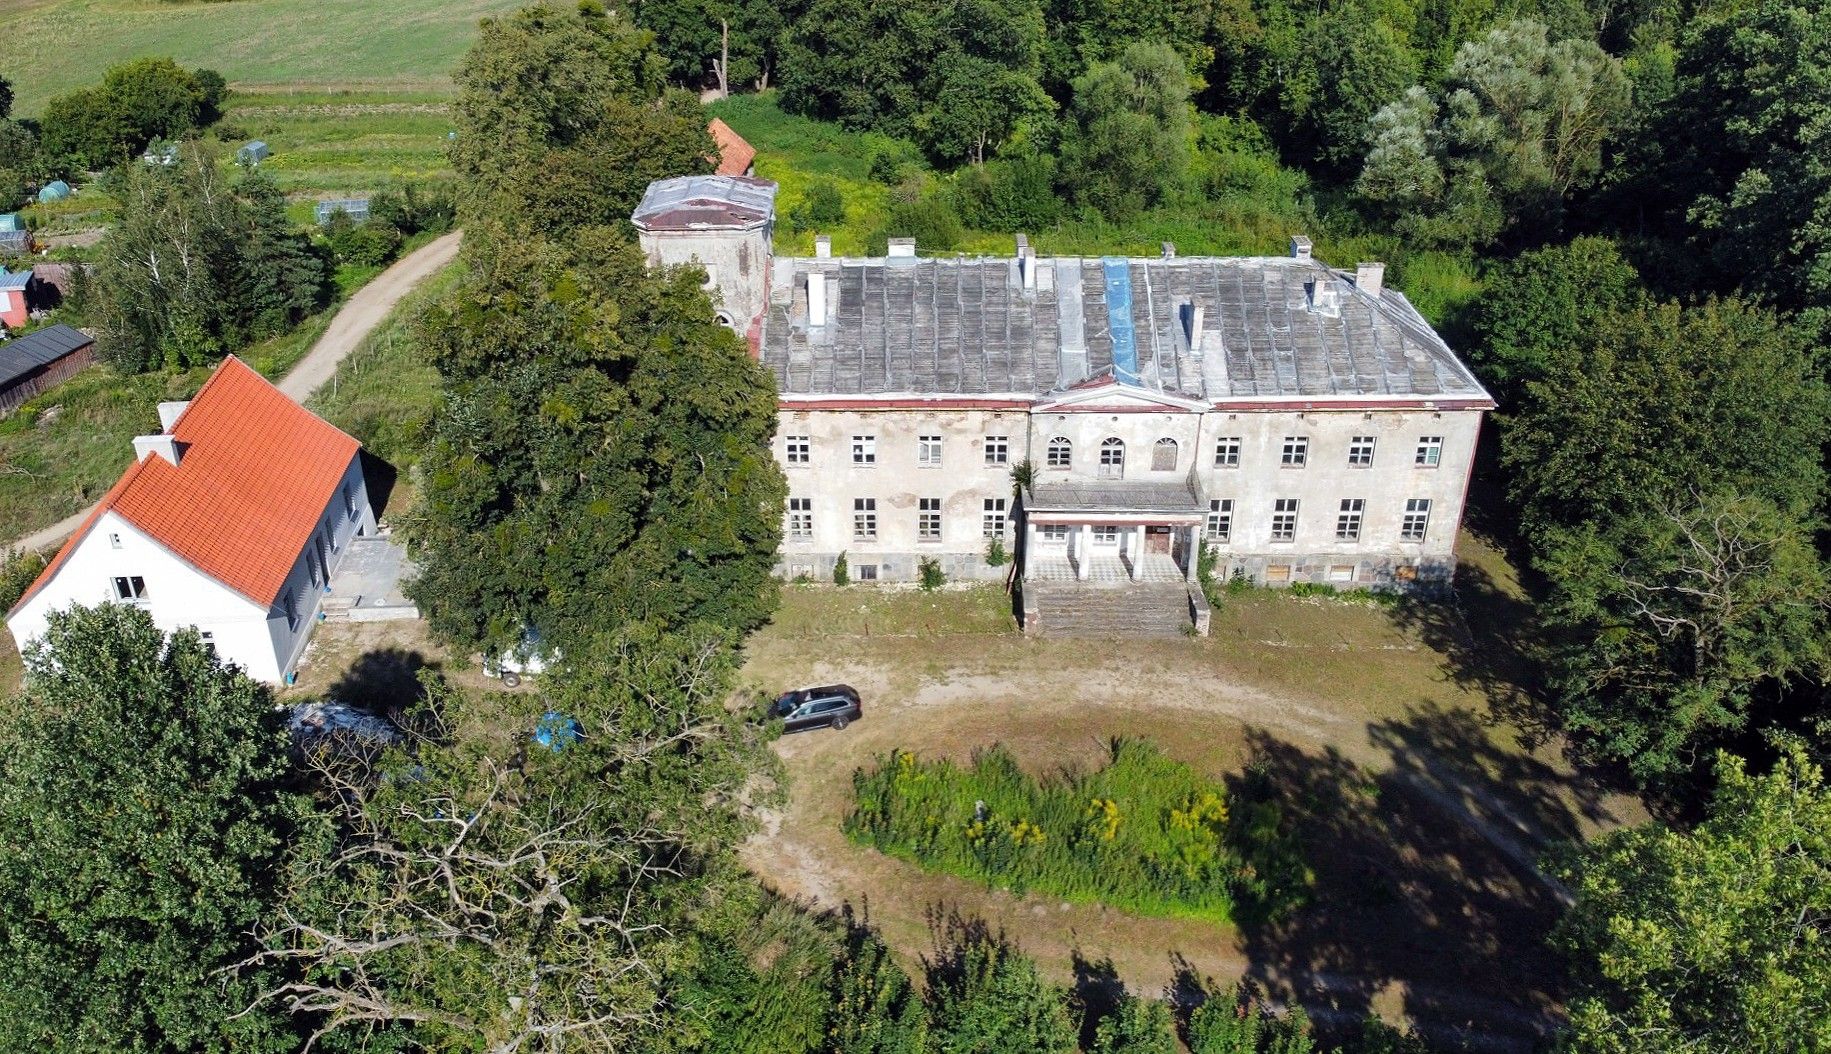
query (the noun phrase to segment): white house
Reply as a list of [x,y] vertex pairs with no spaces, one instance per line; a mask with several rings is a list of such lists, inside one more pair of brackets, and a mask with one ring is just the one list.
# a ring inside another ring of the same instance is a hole
[[49,613],[76,605],[122,602],[142,606],[165,631],[195,626],[220,656],[261,681],[285,681],[305,647],[322,598],[352,538],[373,533],[375,522],[362,473],[359,443],[294,402],[234,356],[225,360],[192,401],[160,404],[161,432],[134,438],[135,461],[7,615],[7,625],[22,650],[45,632]]

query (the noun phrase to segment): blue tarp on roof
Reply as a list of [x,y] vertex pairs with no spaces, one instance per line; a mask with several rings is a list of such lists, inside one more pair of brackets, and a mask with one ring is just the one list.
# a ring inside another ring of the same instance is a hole
[[1132,293],[1129,261],[1125,258],[1105,257],[1102,261],[1114,370],[1117,380],[1136,385],[1139,381],[1135,333],[1132,315]]

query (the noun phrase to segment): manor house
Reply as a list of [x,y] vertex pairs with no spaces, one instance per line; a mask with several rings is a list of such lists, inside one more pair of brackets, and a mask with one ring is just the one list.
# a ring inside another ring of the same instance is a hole
[[[1374,262],[1341,271],[1315,258],[1300,234],[1283,257],[1187,257],[1166,242],[1159,257],[1040,257],[1019,234],[1009,257],[920,257],[912,240],[891,238],[886,257],[836,258],[821,237],[811,259],[773,254],[774,184],[756,178],[700,176],[653,183],[632,218],[652,265],[702,265],[722,320],[744,335],[780,390],[777,454],[790,482],[780,572],[825,579],[843,552],[854,580],[912,580],[927,557],[954,579],[1005,577],[1013,567],[987,560],[995,544],[1014,556],[1026,582],[1193,582],[1200,545],[1213,546],[1217,572],[1269,584],[1316,582],[1348,587],[1441,583],[1449,577],[1482,415],[1495,404],[1473,375]],[[1028,466],[1029,487],[1013,486],[1017,467]]]

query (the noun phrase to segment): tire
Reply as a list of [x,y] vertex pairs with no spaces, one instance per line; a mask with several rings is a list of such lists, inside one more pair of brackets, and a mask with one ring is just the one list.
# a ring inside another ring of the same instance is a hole
[[836,718],[831,722],[830,727],[833,731],[842,731],[849,725],[849,720],[845,717],[841,716]]
[[519,686],[521,682],[519,674],[513,671],[503,670],[500,676],[502,683],[509,688],[515,688]]

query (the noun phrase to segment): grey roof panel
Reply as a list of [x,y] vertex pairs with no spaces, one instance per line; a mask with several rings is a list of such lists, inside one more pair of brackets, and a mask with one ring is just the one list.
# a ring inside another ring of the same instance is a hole
[[9,384],[41,367],[64,357],[92,343],[92,338],[67,325],[59,324],[0,344],[0,384]]

